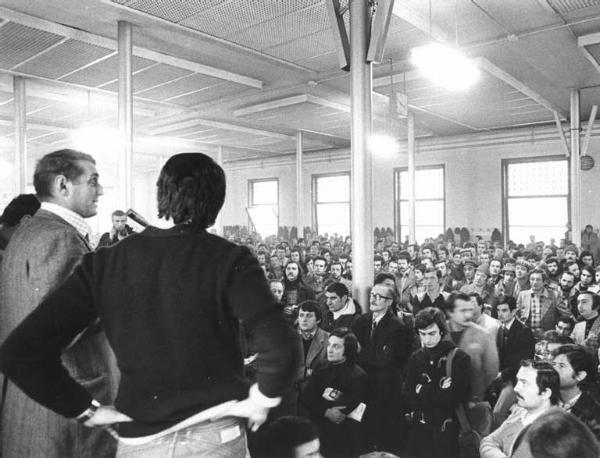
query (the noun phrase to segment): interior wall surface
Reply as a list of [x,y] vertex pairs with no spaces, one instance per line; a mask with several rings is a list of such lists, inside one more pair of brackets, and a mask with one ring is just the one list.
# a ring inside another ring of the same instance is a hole
[[[421,146],[417,140],[416,166],[443,165],[445,169],[445,227],[466,227],[473,233],[489,236],[495,227],[502,230],[502,160],[557,156],[566,156],[562,143],[557,140],[509,142],[500,142],[494,145],[451,147],[436,146],[435,151]],[[295,180],[295,164],[291,158],[288,165],[270,166],[264,162],[254,166],[250,163],[234,166],[225,167],[228,181],[228,192],[223,211],[223,225],[247,225],[246,207],[248,203],[248,181],[254,179],[279,178],[279,226],[295,226],[296,191]],[[394,168],[407,167],[407,153],[398,153],[394,155],[382,157],[375,155],[373,159],[373,227],[394,227]],[[600,206],[596,197],[600,194],[600,154],[594,152],[600,150],[600,140],[594,137],[590,144],[589,154],[595,159],[596,165],[591,171],[581,171],[581,191],[582,227],[589,223],[596,227],[600,226]],[[349,151],[345,158],[331,161],[326,157],[319,161],[305,164],[303,168],[303,192],[302,203],[306,220],[305,225],[312,225],[311,190],[311,181],[314,174],[350,172]]]

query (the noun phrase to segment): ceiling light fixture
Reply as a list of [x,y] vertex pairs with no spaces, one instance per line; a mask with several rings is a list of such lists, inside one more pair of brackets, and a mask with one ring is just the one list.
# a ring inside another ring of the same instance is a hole
[[438,85],[450,90],[457,91],[462,91],[466,90],[475,84],[481,75],[476,64],[456,49],[450,46],[439,43],[432,43],[427,45],[412,49],[410,60],[423,74],[428,79]]

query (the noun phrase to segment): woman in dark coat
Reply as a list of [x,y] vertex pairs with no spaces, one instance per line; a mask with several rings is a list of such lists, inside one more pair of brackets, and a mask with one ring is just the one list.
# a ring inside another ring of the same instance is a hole
[[460,428],[455,412],[456,407],[468,400],[469,390],[469,378],[470,360],[468,355],[458,348],[453,355],[451,377],[447,376],[446,365],[449,353],[457,347],[451,342],[443,339],[448,332],[444,313],[437,308],[429,307],[419,312],[415,319],[415,326],[421,341],[421,348],[414,352],[408,363],[406,380],[403,389],[403,394],[408,407],[408,417],[410,421],[406,456],[413,458],[452,458],[458,456],[458,436]]
[[312,421],[318,426],[321,444],[321,451],[326,458],[334,457],[347,458],[359,456],[362,451],[362,430],[360,422],[367,393],[367,375],[356,363],[356,357],[358,350],[358,342],[356,336],[347,328],[336,328],[330,333],[327,349],[327,356],[329,364],[324,368],[313,372],[301,397],[301,402],[309,413]]

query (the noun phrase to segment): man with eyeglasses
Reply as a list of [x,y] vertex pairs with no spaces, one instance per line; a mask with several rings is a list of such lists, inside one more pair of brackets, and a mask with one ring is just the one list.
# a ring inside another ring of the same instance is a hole
[[352,329],[359,341],[361,350],[358,356],[358,364],[367,372],[369,389],[364,424],[370,450],[384,450],[395,453],[399,451],[402,425],[400,421],[402,373],[410,353],[408,329],[391,310],[394,297],[394,291],[392,286],[381,283],[373,286],[370,295],[369,312],[360,316],[352,325]]

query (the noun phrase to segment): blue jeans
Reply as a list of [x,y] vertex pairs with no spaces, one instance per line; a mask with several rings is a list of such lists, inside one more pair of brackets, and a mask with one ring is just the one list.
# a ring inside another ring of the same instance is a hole
[[247,446],[245,426],[241,419],[233,417],[226,417],[215,421],[207,421],[164,436],[140,445],[130,445],[119,441],[117,451],[117,458],[168,458],[191,457],[222,458],[244,458],[249,457]]

